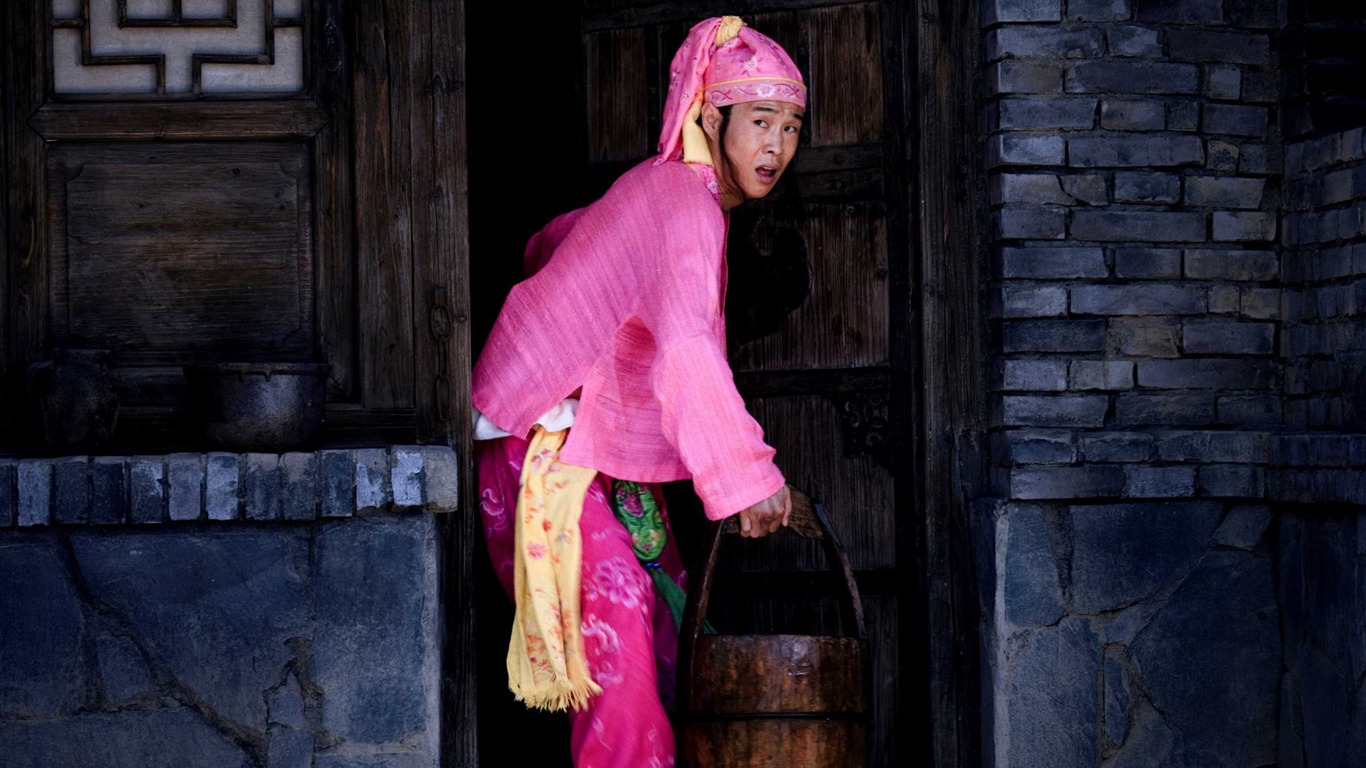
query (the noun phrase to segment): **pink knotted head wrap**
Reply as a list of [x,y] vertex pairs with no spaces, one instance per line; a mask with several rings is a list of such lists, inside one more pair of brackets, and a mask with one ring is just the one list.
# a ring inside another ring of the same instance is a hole
[[703,99],[718,107],[747,101],[768,100],[787,102],[805,108],[808,92],[799,71],[788,54],[772,39],[746,26],[737,16],[710,18],[694,26],[671,62],[669,91],[666,101],[656,164],[683,157],[684,130],[696,121]]

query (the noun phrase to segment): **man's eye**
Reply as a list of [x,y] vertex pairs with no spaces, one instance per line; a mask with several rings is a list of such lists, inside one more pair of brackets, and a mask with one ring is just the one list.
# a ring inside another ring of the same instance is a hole
[[756,126],[763,128],[767,127],[767,122],[761,119],[756,119],[754,122]]
[[790,133],[797,133],[799,129],[795,126],[789,126],[784,127],[785,132]]

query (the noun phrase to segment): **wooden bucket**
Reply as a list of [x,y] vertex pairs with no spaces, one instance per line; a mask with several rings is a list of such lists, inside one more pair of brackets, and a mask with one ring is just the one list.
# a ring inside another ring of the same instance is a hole
[[721,543],[728,534],[738,535],[737,517],[707,529],[705,566],[690,593],[681,628],[679,667],[679,729],[684,765],[693,768],[758,768],[762,766],[789,768],[865,768],[868,760],[868,730],[871,708],[871,673],[863,612],[852,570],[822,508],[794,489],[789,529],[802,536],[822,540],[832,570],[837,564],[843,573],[842,613],[846,627],[854,636],[702,634]]

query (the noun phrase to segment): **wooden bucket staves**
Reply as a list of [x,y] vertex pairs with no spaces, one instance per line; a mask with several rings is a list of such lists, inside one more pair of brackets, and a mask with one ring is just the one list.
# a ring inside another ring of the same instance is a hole
[[842,569],[841,607],[846,631],[853,630],[853,636],[795,635],[731,635],[702,633],[722,540],[729,534],[738,535],[738,519],[733,517],[708,529],[705,541],[707,555],[704,567],[690,594],[681,629],[679,667],[679,734],[685,765],[695,768],[757,768],[764,766],[788,768],[864,768],[867,764],[871,685],[867,634],[856,582],[843,549],[834,537],[824,509],[793,488],[793,508],[788,528],[797,534],[822,541],[830,567]]

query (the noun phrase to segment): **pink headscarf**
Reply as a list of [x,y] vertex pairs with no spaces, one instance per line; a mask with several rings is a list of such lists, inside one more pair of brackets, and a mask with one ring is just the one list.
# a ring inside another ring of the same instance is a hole
[[788,54],[772,39],[746,26],[737,16],[708,18],[694,26],[673,58],[670,69],[670,86],[664,113],[657,164],[682,157],[682,134],[686,121],[703,98],[718,107],[747,101],[768,100],[787,102],[805,108],[807,91],[801,74]]

